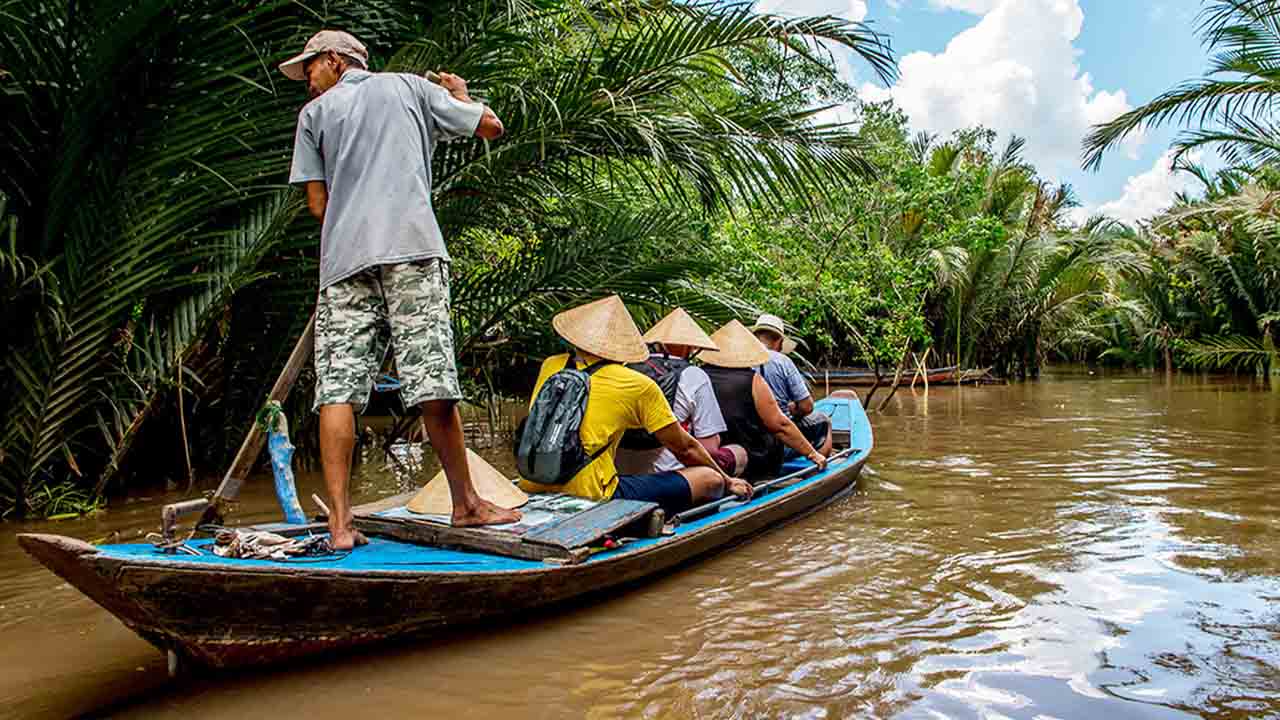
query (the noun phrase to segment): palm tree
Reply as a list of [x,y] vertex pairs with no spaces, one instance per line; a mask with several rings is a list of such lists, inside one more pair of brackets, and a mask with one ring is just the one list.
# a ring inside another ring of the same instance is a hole
[[963,244],[949,244],[927,250],[925,258],[935,275],[936,285],[929,312],[941,350],[954,353],[958,365],[993,365],[1000,374],[1035,374],[1044,353],[1071,338],[1094,306],[1102,301],[1107,288],[1102,265],[1115,254],[1106,226],[1094,222],[1079,230],[1071,230],[1065,213],[1077,204],[1069,185],[1052,186],[1036,178],[1034,170],[1020,157],[1025,141],[1013,136],[999,155],[992,155],[973,143],[949,143],[933,150],[929,164],[931,172],[945,174],[976,164],[983,172],[982,193],[956,224],[971,228]]
[[1260,372],[1280,373],[1280,270],[1280,219],[1276,211],[1280,191],[1272,189],[1264,172],[1233,195],[1176,206],[1157,221],[1156,228],[1183,232],[1176,245],[1185,268],[1196,280],[1196,286],[1209,295],[1205,304],[1225,307],[1224,324],[1185,346],[1191,362],[1199,366],[1248,368]]
[[[499,143],[454,143],[438,153],[436,203],[448,237],[532,227],[541,239],[515,262],[487,270],[462,267],[460,330],[482,332],[521,309],[545,311],[577,294],[603,291],[602,283],[632,284],[636,298],[688,300],[692,290],[670,263],[627,264],[621,274],[588,273],[599,257],[567,249],[575,241],[549,239],[543,221],[566,211],[609,216],[619,193],[639,191],[690,207],[716,207],[739,197],[781,196],[869,170],[861,147],[840,129],[812,124],[813,108],[797,109],[795,98],[763,103],[735,91],[734,49],[770,44],[823,68],[824,42],[852,48],[885,78],[893,72],[888,44],[866,26],[829,17],[786,19],[754,13],[747,5],[629,0],[487,2],[170,0],[150,3],[11,0],[0,7],[7,29],[0,37],[0,187],[14,222],[7,262],[28,278],[39,268],[38,312],[19,328],[0,375],[0,389],[12,403],[0,429],[0,510],[31,511],[33,490],[44,484],[111,477],[145,421],[170,396],[175,381],[216,354],[238,362],[237,349],[205,343],[212,332],[226,341],[228,309],[249,288],[287,288],[273,297],[283,315],[304,318],[313,293],[307,264],[314,255],[314,226],[284,182],[301,88],[281,81],[272,64],[292,51],[319,25],[345,26],[370,44],[376,64],[397,70],[449,69],[467,77],[506,119],[508,133]],[[270,341],[254,340],[254,355],[270,359],[291,343],[287,325]],[[652,238],[652,231],[622,233],[634,244]],[[638,218],[633,228],[658,227]]]
[[1231,164],[1259,165],[1273,163],[1280,158],[1280,128],[1273,113],[1280,90],[1280,3],[1275,0],[1212,0],[1201,13],[1198,30],[1203,43],[1214,51],[1204,77],[1183,83],[1146,104],[1094,128],[1083,143],[1083,163],[1086,168],[1098,168],[1105,153],[1135,131],[1174,123],[1198,126],[1183,133],[1175,143],[1178,158],[1198,148],[1214,145]]

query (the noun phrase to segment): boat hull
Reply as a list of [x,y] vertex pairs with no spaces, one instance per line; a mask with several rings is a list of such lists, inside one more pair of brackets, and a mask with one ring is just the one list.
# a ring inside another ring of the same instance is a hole
[[728,517],[708,519],[673,536],[640,543],[578,565],[544,565],[493,572],[316,569],[300,563],[269,567],[203,564],[112,555],[81,541],[54,535],[20,534],[21,547],[156,646],[205,665],[221,668],[269,663],[406,636],[445,626],[520,615],[535,609],[601,593],[660,574],[811,512],[854,487],[866,457],[865,451],[854,460],[758,505],[744,506]]

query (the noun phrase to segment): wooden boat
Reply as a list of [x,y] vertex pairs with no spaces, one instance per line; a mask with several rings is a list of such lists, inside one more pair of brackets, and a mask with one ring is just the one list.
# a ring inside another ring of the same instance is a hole
[[[169,652],[171,671],[179,661],[221,667],[269,663],[399,637],[439,627],[515,615],[589,595],[597,596],[672,569],[808,513],[851,491],[874,443],[870,424],[857,401],[832,397],[822,407],[848,429],[853,448],[821,472],[803,459],[790,461],[783,472],[797,474],[747,502],[731,501],[704,506],[705,516],[667,524],[659,536],[635,538],[616,548],[543,546],[493,529],[463,529],[403,518],[405,495],[358,508],[357,524],[370,536],[370,544],[345,555],[283,561],[224,558],[207,552],[211,539],[188,543],[202,555],[168,554],[150,544],[93,545],[63,536],[23,533],[18,540],[27,552],[159,648]],[[631,502],[612,499],[599,507]]]
[[[804,372],[807,381],[819,388],[828,385],[834,387],[869,387],[876,384],[876,377],[874,371],[869,369],[831,368],[820,369]],[[926,376],[930,385],[952,385],[964,382],[976,381],[979,376],[985,375],[986,371],[965,370],[960,372],[955,365],[947,367],[928,369],[924,377],[912,372],[904,372],[902,383],[908,386],[914,379],[921,384]],[[881,374],[881,385],[891,384],[893,379],[893,370]]]

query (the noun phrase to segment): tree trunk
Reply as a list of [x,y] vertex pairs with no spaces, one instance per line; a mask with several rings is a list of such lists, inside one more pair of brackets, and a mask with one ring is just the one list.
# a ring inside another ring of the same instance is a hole
[[881,402],[877,408],[877,412],[882,412],[888,403],[895,394],[901,383],[902,374],[906,364],[909,352],[910,340],[904,345],[889,394]]

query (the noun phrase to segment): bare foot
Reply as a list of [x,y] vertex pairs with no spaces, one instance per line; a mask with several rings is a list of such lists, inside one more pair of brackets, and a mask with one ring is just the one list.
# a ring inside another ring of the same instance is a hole
[[351,550],[355,547],[365,545],[369,542],[367,538],[363,533],[348,526],[335,530],[331,529],[330,534],[330,543],[333,549],[339,551]]
[[519,511],[504,509],[486,500],[478,499],[475,505],[469,508],[455,508],[452,515],[452,525],[456,527],[465,527],[506,524],[519,521],[522,515]]

